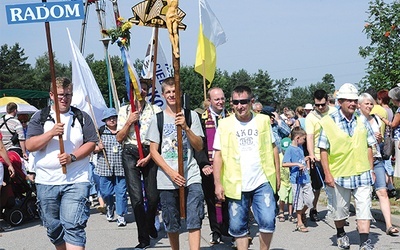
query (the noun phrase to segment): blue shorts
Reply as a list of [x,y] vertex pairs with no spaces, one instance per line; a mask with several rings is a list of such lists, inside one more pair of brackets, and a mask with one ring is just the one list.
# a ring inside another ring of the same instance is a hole
[[247,235],[249,231],[248,230],[249,213],[250,205],[252,206],[254,217],[259,227],[259,231],[263,233],[273,233],[275,230],[275,215],[276,203],[271,185],[268,182],[261,185],[251,192],[242,192],[241,200],[238,200],[227,198],[229,215],[229,234],[234,237],[242,237]]
[[40,216],[44,225],[47,229],[47,234],[53,244],[57,246],[65,242],[77,246],[84,247],[86,243],[86,238],[85,227],[90,214],[89,202],[88,198],[89,196],[90,184],[89,182],[79,183],[60,185],[52,185],[36,184],[37,192],[37,202]]
[[[199,183],[195,183],[190,185],[185,188],[186,208],[186,228],[189,230],[200,229],[202,225],[202,221],[204,218],[204,196],[201,184]],[[162,216],[164,224],[165,224],[166,232],[171,233],[179,232],[181,225],[180,221],[179,200],[179,189],[172,190],[160,190],[160,200],[162,212]]]
[[374,171],[376,178],[374,185],[375,190],[386,189],[387,189],[386,179],[387,177],[385,167],[385,162],[382,160],[374,160]]

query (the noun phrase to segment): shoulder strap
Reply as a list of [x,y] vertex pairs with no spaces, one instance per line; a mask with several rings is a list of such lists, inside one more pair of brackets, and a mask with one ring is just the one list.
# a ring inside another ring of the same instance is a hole
[[8,131],[13,135],[16,133],[15,131],[13,132],[10,130],[7,124],[7,121],[11,119],[13,117],[10,117],[6,119],[5,120],[5,116],[3,116],[3,123],[0,127],[0,128],[4,125],[5,125]]
[[41,110],[40,117],[40,123],[43,127],[46,121],[53,121],[51,122],[55,123],[54,117],[53,119],[50,115],[50,106],[47,106]]
[[161,155],[161,146],[163,130],[164,116],[164,112],[160,112],[156,114],[157,121],[157,125],[160,137],[160,141],[158,150]]
[[79,122],[82,128],[83,128],[84,124],[83,121],[83,115],[81,110],[75,107],[71,106],[71,110],[73,113],[73,121],[71,125],[73,127],[74,127],[75,121],[75,119],[78,119]]

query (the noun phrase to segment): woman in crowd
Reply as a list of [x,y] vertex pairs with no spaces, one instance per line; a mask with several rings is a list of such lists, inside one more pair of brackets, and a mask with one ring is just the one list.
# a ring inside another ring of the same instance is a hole
[[383,138],[380,131],[381,121],[378,117],[374,115],[369,115],[374,105],[374,100],[372,96],[368,93],[364,93],[359,96],[358,104],[362,117],[366,119],[369,123],[375,135],[375,137],[378,143],[373,151],[374,163],[373,173],[375,174],[375,180],[374,187],[379,200],[380,207],[382,212],[385,219],[386,227],[386,234],[391,235],[398,233],[400,231],[392,225],[391,220],[391,214],[389,198],[387,192],[387,184],[386,186],[387,177],[383,159],[380,150],[379,143],[381,143]]

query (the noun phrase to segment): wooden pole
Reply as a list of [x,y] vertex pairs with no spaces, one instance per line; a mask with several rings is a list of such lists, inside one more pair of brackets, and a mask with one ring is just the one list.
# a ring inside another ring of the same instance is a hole
[[155,42],[154,47],[153,64],[153,68],[152,85],[152,104],[154,105],[155,96],[155,92],[156,86],[155,88],[156,78],[157,64],[158,46],[158,35],[159,27],[157,26],[155,27],[154,44]]
[[[181,98],[180,83],[180,57],[178,58],[177,59],[172,51],[173,65],[174,70],[175,90],[176,112],[177,113],[181,112],[182,108]],[[177,131],[178,153],[178,171],[181,176],[184,176],[183,157],[183,149],[182,132],[182,128],[181,126],[177,126]],[[185,219],[186,217],[185,202],[185,186],[180,186],[179,189],[180,212],[181,219]],[[179,47],[179,41],[178,43],[178,49]],[[172,50],[173,52],[173,47]]]
[[205,76],[205,60],[203,60],[202,70],[203,74],[202,73],[203,79],[203,85],[204,97],[204,101],[208,100],[207,99],[206,93],[207,93],[206,79]]
[[[60,123],[61,120],[60,115],[58,98],[55,73],[54,60],[53,52],[51,38],[50,26],[49,22],[45,22],[46,37],[47,39],[48,51],[50,70],[51,79],[52,83],[52,88],[54,100],[54,104],[56,116],[56,123]],[[60,154],[62,154],[65,152],[63,140],[63,135],[58,136],[59,140]],[[63,174],[66,174],[67,172],[66,168],[66,164],[62,164],[62,170]],[[43,4],[47,2],[47,0],[42,0]]]

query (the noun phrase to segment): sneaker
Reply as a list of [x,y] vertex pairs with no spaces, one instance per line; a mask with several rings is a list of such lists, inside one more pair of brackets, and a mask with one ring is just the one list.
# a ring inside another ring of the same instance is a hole
[[113,207],[107,206],[107,210],[106,217],[107,221],[111,222],[114,221],[114,211]]
[[369,239],[361,245],[359,249],[360,250],[373,250],[373,245],[371,244],[371,240]]
[[146,249],[151,245],[149,243],[145,244],[147,243],[140,243],[133,249],[138,250]]
[[211,236],[210,244],[214,245],[215,244],[219,244],[221,241],[221,237],[217,232],[213,232],[212,231]]
[[125,218],[122,216],[118,216],[117,219],[117,223],[118,227],[121,227],[126,226],[127,223],[126,222]]
[[339,249],[350,249],[350,245],[348,236],[347,235],[343,235],[345,236],[339,237],[337,239],[337,245]]
[[309,214],[310,220],[314,222],[319,221],[318,214],[317,210],[315,208],[311,208]]

